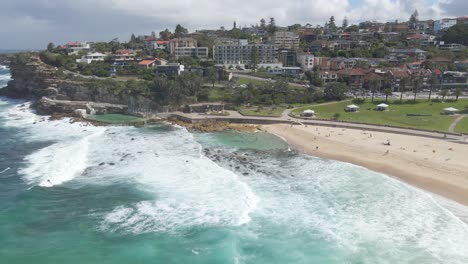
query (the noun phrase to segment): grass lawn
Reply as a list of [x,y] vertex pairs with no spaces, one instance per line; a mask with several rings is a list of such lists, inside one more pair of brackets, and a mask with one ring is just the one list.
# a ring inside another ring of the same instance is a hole
[[209,89],[208,98],[208,99],[210,102],[214,102],[223,101],[223,93],[225,93],[225,91],[223,89],[215,87],[214,89],[212,88]]
[[[375,106],[382,101],[375,101],[372,104],[369,100],[360,105],[360,112],[354,113],[348,113],[344,111],[345,107],[352,103],[349,101],[345,101],[327,105],[313,105],[296,109],[293,114],[298,115],[307,109],[312,109],[317,113],[317,117],[321,119],[336,119],[342,121],[383,125],[421,129],[428,130],[447,132],[450,125],[456,118],[455,116],[440,115],[444,108],[450,107],[454,107],[463,111],[468,112],[468,99],[461,99],[457,102],[444,102],[446,103],[436,102],[430,103],[424,100],[418,100],[416,104],[410,102],[401,104],[397,101],[389,101],[389,111],[383,112],[374,110]],[[407,114],[430,115],[432,116],[407,116]],[[462,129],[467,126],[461,125]]]
[[466,117],[460,121],[457,125],[455,129],[456,132],[468,134],[468,117]]
[[250,107],[242,106],[238,108],[239,113],[246,116],[262,116],[273,117],[277,117],[281,116],[281,115],[286,108],[282,106],[278,106],[274,109],[270,107],[262,107],[254,106]]

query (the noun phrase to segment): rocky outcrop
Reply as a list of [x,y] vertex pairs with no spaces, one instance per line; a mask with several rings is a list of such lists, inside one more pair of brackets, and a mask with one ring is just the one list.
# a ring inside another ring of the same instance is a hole
[[[46,115],[51,115],[55,113],[61,113],[67,115],[77,115],[80,109],[80,114],[83,114],[83,110],[87,114],[97,114],[120,113],[123,114],[128,112],[128,106],[124,105],[104,103],[91,102],[87,101],[78,101],[56,100],[50,99],[44,97],[36,102],[34,106],[39,114]],[[93,113],[90,111],[94,111]]]
[[[13,98],[24,98],[39,102],[36,105],[40,113],[47,113],[65,111],[65,113],[73,113],[72,106],[74,101],[80,101],[75,104],[84,109],[79,102],[88,102],[105,103],[115,105],[121,105],[127,107],[126,111],[132,112],[156,112],[162,108],[147,96],[138,92],[130,91],[126,89],[121,89],[121,86],[125,87],[125,83],[119,86],[119,82],[111,78],[105,79],[96,79],[86,76],[76,76],[79,74],[65,73],[61,72],[56,68],[42,62],[39,57],[35,56],[19,59],[17,55],[11,60],[10,69],[13,80],[9,82],[8,86],[0,90],[0,96],[5,96]],[[53,101],[39,101],[42,97],[46,97],[51,100],[59,100],[55,103],[50,103]],[[121,111],[120,107],[115,108],[109,108],[107,112]],[[63,101],[70,101],[64,105]]]

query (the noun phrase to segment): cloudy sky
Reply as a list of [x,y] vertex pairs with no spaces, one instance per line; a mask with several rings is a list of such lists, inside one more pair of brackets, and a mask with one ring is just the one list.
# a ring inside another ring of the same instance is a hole
[[334,15],[339,25],[346,15],[351,23],[367,20],[390,21],[398,20],[406,21],[414,10],[418,9],[421,19],[451,17],[466,15],[468,8],[468,0],[254,0],[89,0],[0,0],[0,49],[27,49],[44,48],[48,42],[61,43],[69,41],[108,41],[116,37],[123,41],[129,38],[130,33],[143,34],[168,28],[172,30],[178,22],[192,31],[201,28],[218,28],[222,26],[231,27],[234,20],[241,26],[255,24],[262,18],[274,17],[279,25],[285,25],[297,23],[323,24],[330,16]]

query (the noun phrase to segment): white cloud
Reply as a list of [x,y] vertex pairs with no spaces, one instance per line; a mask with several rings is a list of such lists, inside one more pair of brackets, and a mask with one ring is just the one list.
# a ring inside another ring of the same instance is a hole
[[132,33],[141,34],[168,28],[172,30],[178,22],[191,30],[202,28],[218,28],[222,26],[231,27],[234,20],[241,26],[259,23],[259,19],[274,17],[278,25],[287,25],[298,23],[324,24],[332,15],[339,25],[346,15],[351,24],[366,20],[391,21],[395,20],[406,21],[414,10],[418,9],[421,19],[466,15],[468,8],[468,0],[357,0],[357,4],[352,7],[353,0],[231,0],[173,0],[167,1],[153,0],[35,0],[0,0],[0,37],[9,39],[0,43],[1,47],[44,47],[48,41],[61,42],[72,40],[108,40],[118,36],[124,40]]

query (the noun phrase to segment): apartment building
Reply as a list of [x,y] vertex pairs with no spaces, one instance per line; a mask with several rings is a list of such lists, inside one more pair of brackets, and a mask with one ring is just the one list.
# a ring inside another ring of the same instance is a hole
[[278,48],[285,49],[299,49],[299,45],[300,41],[299,36],[293,32],[287,31],[278,31],[273,34],[273,35],[271,39],[272,44],[276,45]]
[[271,64],[277,62],[277,48],[275,45],[267,44],[249,44],[245,41],[239,41],[239,44],[222,45],[218,45],[213,47],[213,58],[216,64],[224,65],[226,66],[230,65],[234,66],[239,65],[246,65],[251,64],[252,55],[256,48],[258,60],[258,64]]
[[204,60],[208,59],[208,47],[176,47],[174,53],[174,54],[176,58],[185,57],[196,57],[202,60]]
[[175,38],[171,40],[170,39],[169,46],[170,50],[170,54],[173,55],[175,54],[176,48],[191,47],[189,48],[196,47],[197,47],[197,42],[195,39],[191,38]]

